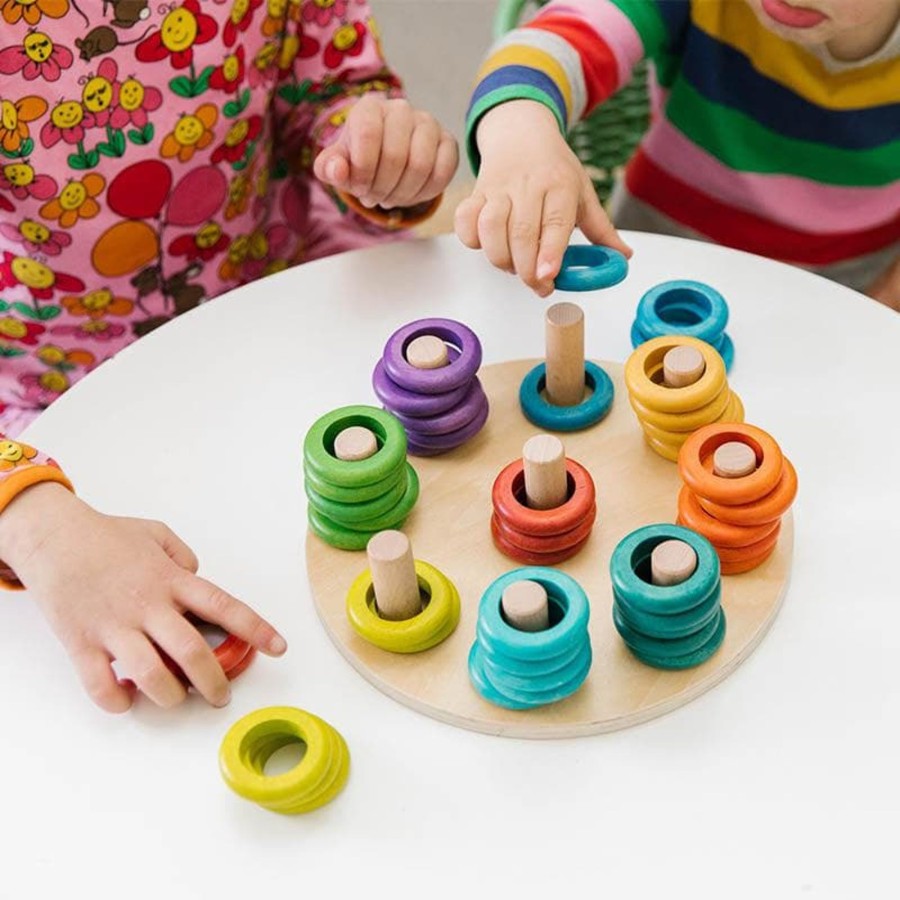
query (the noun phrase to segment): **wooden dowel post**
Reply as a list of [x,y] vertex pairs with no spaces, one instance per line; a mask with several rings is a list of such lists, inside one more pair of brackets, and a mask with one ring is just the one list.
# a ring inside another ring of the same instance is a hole
[[573,303],[563,302],[551,306],[546,312],[546,394],[551,404],[558,406],[574,406],[582,402],[585,392],[584,314],[581,308]]
[[376,606],[381,617],[388,620],[397,621],[409,619],[422,611],[421,595],[410,541],[401,531],[386,530],[373,536],[367,546],[367,553],[375,597]]
[[568,479],[564,446],[558,438],[550,435],[536,435],[526,442],[523,449],[524,477],[527,503],[530,508],[543,510],[557,508],[568,500]]

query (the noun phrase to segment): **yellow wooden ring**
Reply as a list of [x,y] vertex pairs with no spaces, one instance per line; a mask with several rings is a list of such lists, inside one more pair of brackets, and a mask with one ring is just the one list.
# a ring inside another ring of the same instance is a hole
[[680,448],[658,440],[648,435],[645,430],[644,434],[645,440],[652,450],[654,450],[657,454],[670,461],[677,462],[679,456]]
[[407,620],[391,621],[381,618],[377,612],[370,570],[365,571],[352,583],[347,596],[347,614],[352,627],[361,637],[382,649],[398,653],[414,653],[426,650],[440,643],[456,629],[460,614],[460,599],[457,590],[451,581],[435,567],[417,559],[415,565],[421,591],[428,597],[428,602],[419,614]]
[[650,409],[642,404],[634,396],[629,396],[630,403],[634,411],[642,423],[649,423],[663,430],[670,432],[691,432],[718,420],[728,409],[731,402],[731,392],[727,385],[723,385],[723,389],[709,404],[692,411],[680,413],[666,413]]
[[[226,783],[235,793],[268,809],[283,814],[296,814],[308,812],[328,803],[344,788],[348,777],[350,759],[348,747],[340,734],[326,722],[312,714],[292,707],[278,706],[259,709],[236,721],[223,738],[219,754],[220,771]],[[306,746],[306,753],[299,764],[286,773],[268,777],[264,772],[265,763],[275,751],[288,744],[300,742]]]
[[648,421],[641,421],[641,426],[648,437],[660,443],[673,447],[678,451],[690,436],[691,432],[673,432],[658,428]]
[[[663,336],[646,342],[638,347],[631,355],[625,364],[624,375],[629,394],[634,396],[643,406],[662,412],[676,413],[690,412],[708,404],[716,398],[726,382],[726,371],[722,358],[714,348],[702,341],[685,336]],[[661,384],[663,364],[663,359],[668,351],[678,346],[690,346],[698,350],[704,358],[706,368],[700,379],[694,384],[679,388],[671,388]]]

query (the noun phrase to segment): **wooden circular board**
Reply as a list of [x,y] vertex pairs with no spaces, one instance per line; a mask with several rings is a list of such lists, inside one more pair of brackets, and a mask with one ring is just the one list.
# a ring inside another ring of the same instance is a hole
[[410,458],[421,479],[421,496],[404,529],[411,540],[415,557],[435,565],[456,584],[462,599],[462,614],[456,631],[442,644],[418,655],[393,654],[368,644],[353,631],[344,612],[348,586],[367,565],[365,553],[336,550],[309,533],[307,540],[308,571],[316,608],[328,634],[353,667],[388,696],[422,713],[454,725],[490,734],[529,738],[558,738],[606,732],[634,725],[676,709],[726,678],[763,639],[779,609],[789,581],[793,542],[793,522],[790,512],[784,519],[780,540],[773,556],[751,573],[724,577],[722,601],[727,620],[727,634],[722,648],[702,666],[679,672],[660,671],[641,664],[630,654],[613,627],[609,559],[619,540],[642,525],[674,521],[680,481],[676,466],[648,449],[628,400],[620,364],[600,363],[614,380],[616,392],[612,411],[603,422],[583,432],[561,435],[568,456],[588,467],[598,490],[598,518],[589,542],[575,558],[558,566],[581,583],[590,598],[593,665],[584,686],[564,701],[528,711],[509,711],[484,701],[468,681],[467,657],[474,638],[478,604],[484,590],[494,578],[520,565],[495,549],[490,536],[491,488],[498,471],[521,454],[526,439],[541,431],[525,419],[518,404],[518,387],[526,374],[539,360],[511,362],[484,367],[479,374],[491,404],[491,414],[483,431],[465,446],[445,455],[428,459]]

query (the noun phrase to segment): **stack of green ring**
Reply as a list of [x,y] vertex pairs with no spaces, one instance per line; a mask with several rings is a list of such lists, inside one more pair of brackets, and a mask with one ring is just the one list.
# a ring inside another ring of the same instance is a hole
[[[304,444],[304,474],[310,527],[317,536],[334,547],[349,550],[364,550],[370,538],[380,531],[401,528],[418,498],[419,484],[416,472],[407,461],[407,441],[405,432],[399,421],[388,412],[369,406],[358,405],[340,408],[323,416],[313,424],[306,436]],[[379,448],[373,456],[359,461],[343,461],[334,456],[334,442],[339,433],[352,426],[360,426],[374,432]]]
[[[682,526],[661,524],[642,527],[625,537],[615,549],[610,560],[610,571],[614,598],[613,618],[616,629],[633,654],[645,664],[662,669],[686,669],[703,663],[717,651],[724,640],[726,625],[721,603],[721,583],[719,559],[713,546],[705,537]],[[688,543],[697,555],[697,568],[688,579],[676,585],[660,586],[651,584],[650,557],[657,544],[673,539]]]

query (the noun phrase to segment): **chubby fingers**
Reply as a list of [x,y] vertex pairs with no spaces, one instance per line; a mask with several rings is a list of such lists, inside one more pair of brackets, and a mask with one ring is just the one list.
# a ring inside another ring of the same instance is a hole
[[112,668],[112,659],[105,651],[97,647],[83,647],[71,653],[72,660],[84,689],[94,703],[106,712],[117,713],[125,712],[132,706],[133,692],[118,680]]
[[184,686],[163,661],[159,653],[146,635],[136,630],[123,630],[112,635],[108,642],[109,650],[130,679],[144,695],[160,707],[171,708],[183,701],[186,695],[186,690]]

